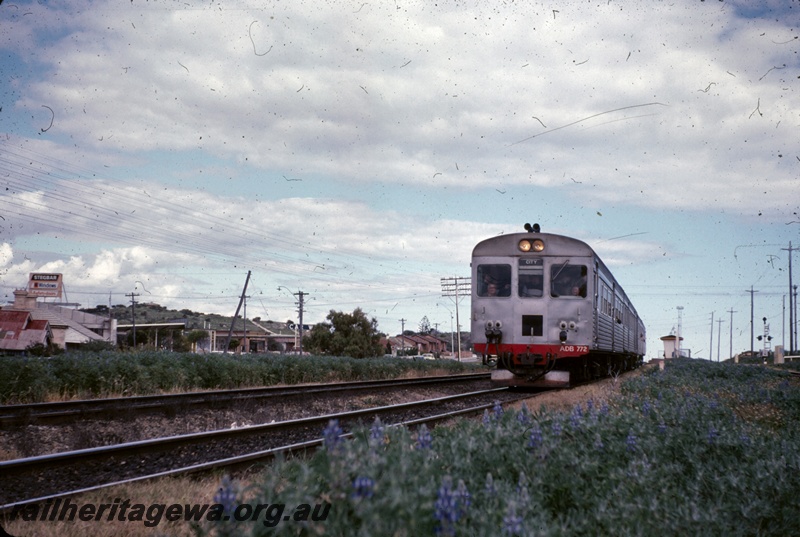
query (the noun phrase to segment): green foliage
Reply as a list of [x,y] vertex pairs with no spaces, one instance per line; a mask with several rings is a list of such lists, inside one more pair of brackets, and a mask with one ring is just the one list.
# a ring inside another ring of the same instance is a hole
[[434,371],[456,373],[480,370],[477,366],[451,361],[437,361],[415,362],[393,358],[359,359],[319,356],[260,355],[202,354],[152,351],[122,352],[110,350],[99,352],[74,351],[53,357],[11,356],[0,356],[0,370],[7,372],[0,376],[0,404],[36,402],[55,396],[75,398],[117,395],[142,395],[174,390],[222,389],[239,387],[335,381],[347,381],[396,378],[415,372],[422,374]]
[[380,342],[380,334],[377,328],[377,322],[376,318],[368,319],[366,315],[360,308],[356,308],[351,314],[331,310],[327,317],[329,322],[317,324],[303,340],[303,345],[306,350],[313,353],[338,356],[347,356],[355,358],[365,358],[383,355],[384,349]]
[[271,529],[254,520],[205,530],[210,534],[245,535],[540,535],[545,536],[650,535],[799,535],[800,527],[795,505],[800,494],[800,434],[794,425],[800,417],[800,386],[784,374],[759,367],[680,360],[670,361],[665,371],[652,371],[624,383],[621,396],[600,405],[590,401],[564,413],[491,410],[480,420],[466,420],[433,431],[376,425],[356,431],[353,440],[336,439],[337,428],[330,426],[323,432],[325,447],[309,460],[281,461],[264,473],[261,484],[243,492],[238,500],[249,504],[285,502],[287,510],[298,504],[331,503],[330,515],[323,521],[283,521]]
[[185,335],[186,340],[192,344],[205,340],[209,337],[209,333],[204,330],[192,330]]
[[51,343],[47,345],[41,343],[37,343],[28,346],[25,350],[26,353],[31,356],[42,357],[52,356],[54,355],[61,354],[63,351],[58,345]]
[[86,352],[90,352],[113,351],[118,349],[113,343],[106,341],[101,341],[95,340],[84,343],[80,345],[80,350]]

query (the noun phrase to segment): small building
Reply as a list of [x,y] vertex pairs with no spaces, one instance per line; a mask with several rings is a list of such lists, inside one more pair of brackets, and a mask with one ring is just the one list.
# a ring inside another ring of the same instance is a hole
[[24,352],[30,347],[37,345],[49,346],[53,340],[53,334],[47,320],[35,320],[29,311],[0,310],[0,352],[6,352],[17,353]]
[[[114,319],[83,312],[71,308],[49,303],[39,302],[36,295],[24,289],[14,291],[14,304],[0,309],[0,319],[5,318],[15,324],[27,314],[30,320],[26,323],[14,325],[22,326],[23,333],[15,336],[17,343],[8,342],[8,348],[0,344],[0,350],[23,351],[30,345],[41,343],[45,345],[53,344],[65,350],[93,341],[101,341],[116,344],[117,321]],[[41,334],[36,331],[49,331],[49,340],[45,344]],[[18,348],[24,341],[30,344]]]
[[[388,339],[388,343],[391,348],[393,355],[404,354],[408,351],[416,348],[418,354],[424,354],[431,353],[438,356],[447,352],[448,342],[429,334],[407,334],[405,335],[399,335]],[[383,340],[382,345],[386,346],[387,341]]]
[[[687,356],[688,351],[690,358],[690,352],[688,349],[678,348],[677,341],[678,343],[678,336],[674,334],[671,334],[666,336],[661,337],[664,347],[662,358],[674,358],[678,357],[678,352],[680,352],[681,356]],[[684,337],[680,337],[680,341],[683,341]]]

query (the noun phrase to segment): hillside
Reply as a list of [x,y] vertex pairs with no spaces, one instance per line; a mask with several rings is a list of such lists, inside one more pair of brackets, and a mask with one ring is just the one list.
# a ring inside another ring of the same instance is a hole
[[[135,308],[135,323],[140,324],[174,322],[186,322],[186,330],[203,329],[209,329],[222,330],[230,328],[232,317],[211,313],[194,312],[188,309],[176,310],[170,309],[154,303],[138,303]],[[105,316],[109,315],[113,318],[118,320],[119,324],[130,324],[134,322],[133,309],[130,305],[114,305],[110,309],[106,306],[99,305],[94,308],[81,309],[86,312]],[[275,322],[267,320],[262,321],[260,317],[255,317],[247,320],[247,329],[252,330],[258,328],[253,322],[263,325]],[[241,330],[243,326],[241,316],[237,320],[236,329]],[[284,326],[286,322],[276,322]]]

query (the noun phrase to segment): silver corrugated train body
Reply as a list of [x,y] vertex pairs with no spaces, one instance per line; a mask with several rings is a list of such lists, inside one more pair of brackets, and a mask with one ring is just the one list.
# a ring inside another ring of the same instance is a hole
[[630,300],[597,254],[584,242],[564,236],[540,233],[538,225],[526,225],[528,232],[500,236],[485,240],[476,245],[472,254],[472,290],[471,333],[475,351],[483,356],[484,362],[497,365],[491,376],[495,384],[516,386],[564,386],[630,369],[641,364],[645,351],[645,328]]

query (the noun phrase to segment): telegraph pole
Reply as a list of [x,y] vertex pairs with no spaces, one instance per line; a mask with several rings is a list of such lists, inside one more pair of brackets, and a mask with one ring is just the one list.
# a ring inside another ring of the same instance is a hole
[[232,336],[233,329],[235,325],[235,320],[238,315],[246,296],[246,292],[249,281],[252,272],[248,270],[246,279],[240,299],[236,311],[234,315],[230,326],[228,335],[225,342],[225,346],[223,350],[223,354],[227,354],[230,343]]
[[733,321],[733,313],[735,313],[736,312],[732,308],[729,310],[730,316],[730,358],[733,359],[732,344]]
[[[792,265],[792,255],[793,251],[800,250],[800,248],[793,248],[790,240],[788,248],[781,249],[789,252],[789,261],[788,265],[789,271],[789,286],[790,302],[789,315],[790,337],[790,353],[791,355],[797,342],[793,327],[796,322],[796,311],[793,314],[792,301],[793,284]],[[794,289],[796,294],[796,286]]]
[[246,317],[247,319],[246,310],[246,300],[251,296],[243,296],[244,301],[243,304],[243,320],[244,336],[243,353],[249,353],[249,349],[247,335],[247,324]]
[[303,324],[304,302],[304,297],[309,293],[305,293],[300,290],[294,295],[298,297],[298,307],[299,329],[299,353],[302,357],[303,349]]
[[752,285],[751,288],[752,289],[745,291],[750,293],[751,297],[751,317],[750,321],[751,333],[751,347],[750,351],[752,356],[754,349],[754,294],[760,291],[754,290]]
[[[797,289],[798,285],[794,285],[793,289],[794,291],[794,326],[793,330],[794,336],[794,341],[796,345],[798,342],[798,337],[797,330],[798,322],[797,315],[798,317],[797,308],[797,298],[798,294]],[[794,355],[794,349],[792,353]],[[790,304],[791,306],[791,299]]]
[[140,294],[132,292],[132,293],[124,295],[130,297],[131,297],[132,313],[132,322],[133,340],[133,344],[134,350],[136,347],[136,334],[135,311],[135,306],[136,302],[135,297],[140,296]]
[[710,362],[712,360],[713,352],[713,332],[714,316],[714,312],[712,312],[711,315],[711,328],[710,333],[709,354],[709,358]]
[[467,277],[451,277],[449,278],[441,278],[442,296],[450,297],[454,299],[456,307],[456,325],[458,344],[458,360],[461,361],[461,335],[459,317],[459,310],[458,306],[461,298],[470,293],[471,287],[471,278]]
[[407,319],[403,318],[402,317],[399,321],[401,322],[401,353],[402,351],[404,356],[405,354],[404,331],[404,325]]
[[721,361],[720,360],[720,343],[721,323],[723,322],[722,318],[717,320],[718,326],[718,341],[717,358],[717,362]]
[[[297,332],[295,337],[299,337],[299,341],[297,345],[297,350],[301,356],[302,355],[303,325],[304,303],[304,297],[309,294],[300,290],[296,293],[290,293],[299,299],[296,303],[298,307],[298,314],[299,326],[298,330],[299,334]],[[291,292],[289,289],[283,286],[278,286],[277,291],[283,289],[287,291]]]

